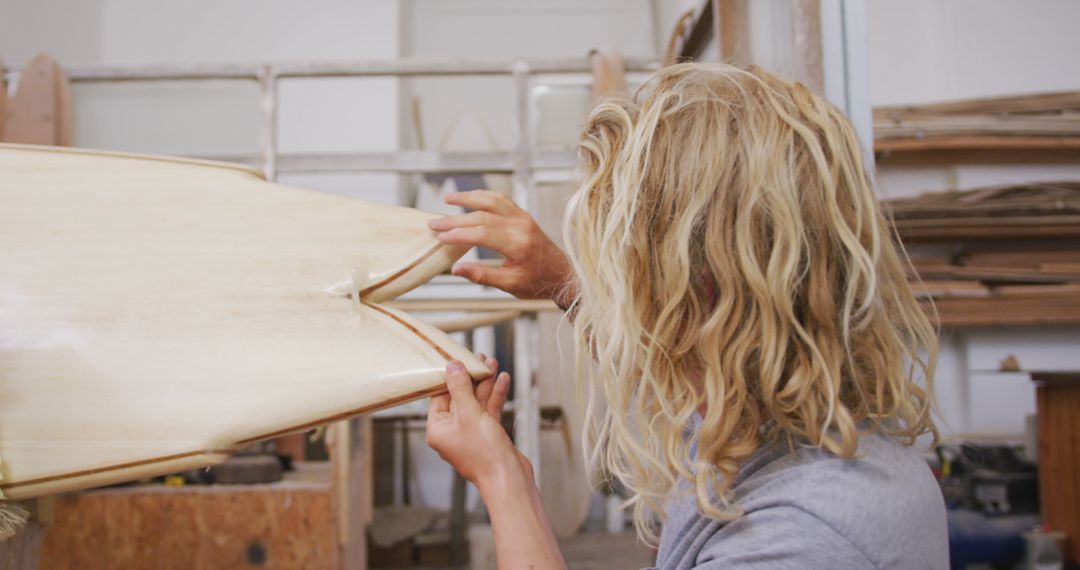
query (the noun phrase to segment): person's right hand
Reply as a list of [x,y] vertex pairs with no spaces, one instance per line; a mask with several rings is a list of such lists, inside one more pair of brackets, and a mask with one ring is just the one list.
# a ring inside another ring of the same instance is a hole
[[496,287],[523,299],[550,299],[565,308],[575,296],[571,266],[566,256],[542,230],[534,219],[504,194],[483,190],[448,194],[445,198],[446,203],[475,210],[466,214],[433,219],[429,221],[429,227],[438,233],[438,238],[442,243],[486,247],[500,253],[506,260],[500,267],[474,262],[459,262],[451,271],[476,283]]

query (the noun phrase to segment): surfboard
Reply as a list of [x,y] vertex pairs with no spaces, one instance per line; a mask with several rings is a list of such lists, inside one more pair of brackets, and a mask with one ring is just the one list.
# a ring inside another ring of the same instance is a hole
[[246,445],[443,391],[443,370],[449,359],[460,359],[475,378],[487,375],[483,363],[441,331],[382,303],[428,281],[464,253],[464,248],[441,245],[425,225],[432,214],[274,184],[252,168],[221,163],[28,145],[0,145],[0,476],[0,490],[7,499],[21,499],[119,482],[218,463]]
[[67,146],[72,144],[73,115],[69,81],[58,63],[47,54],[38,54],[22,69],[14,96],[7,103],[6,121],[1,121],[0,138],[1,142]]

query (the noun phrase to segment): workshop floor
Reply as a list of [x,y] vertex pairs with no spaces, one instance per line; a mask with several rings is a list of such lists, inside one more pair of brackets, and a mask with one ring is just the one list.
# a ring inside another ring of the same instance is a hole
[[573,538],[558,541],[569,570],[618,570],[637,569],[652,566],[654,562],[654,554],[652,550],[638,541],[634,533],[610,534],[582,533]]

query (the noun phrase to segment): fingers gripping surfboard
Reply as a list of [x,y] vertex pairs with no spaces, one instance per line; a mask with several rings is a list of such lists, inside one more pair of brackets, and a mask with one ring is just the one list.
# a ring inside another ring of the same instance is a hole
[[425,225],[430,214],[272,184],[253,169],[218,163],[32,146],[0,145],[0,476],[0,493],[13,500],[112,483],[218,463],[241,446],[440,392],[446,361],[460,359],[475,378],[487,374],[483,364],[443,333],[407,315],[379,304],[426,282],[465,252],[463,248],[440,245]]

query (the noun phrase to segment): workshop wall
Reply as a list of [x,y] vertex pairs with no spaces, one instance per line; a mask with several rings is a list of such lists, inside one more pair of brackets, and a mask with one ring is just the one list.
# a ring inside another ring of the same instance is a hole
[[[868,0],[867,28],[872,105],[918,104],[954,99],[1080,89],[1080,34],[1076,34],[1074,23],[1080,19],[1080,3],[1069,0],[997,0],[991,3],[974,0]],[[1034,413],[1034,387],[1026,375],[996,373],[1000,360],[1015,354],[1024,370],[1080,368],[1080,351],[1076,350],[1080,331],[1074,327],[1051,327],[1040,329],[945,330],[937,381],[946,434],[970,433],[1013,436],[1024,434],[1026,415]],[[1026,181],[1080,179],[1080,165],[1074,164],[982,164],[877,166],[878,192],[888,198],[910,196],[930,191]]]

